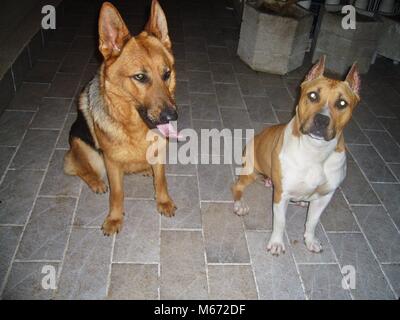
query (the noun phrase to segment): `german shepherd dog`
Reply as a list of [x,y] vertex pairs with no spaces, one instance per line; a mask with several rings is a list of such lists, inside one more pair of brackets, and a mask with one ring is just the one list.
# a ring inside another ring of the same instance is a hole
[[99,49],[104,59],[95,77],[89,82],[80,95],[77,119],[71,127],[69,139],[70,149],[66,154],[64,160],[64,172],[69,175],[76,175],[83,179],[95,193],[106,193],[108,188],[102,178],[107,174],[110,188],[109,213],[102,226],[103,233],[108,236],[119,232],[122,228],[124,212],[124,186],[123,179],[125,173],[141,173],[154,176],[155,194],[158,212],[169,217],[174,215],[176,207],[168,193],[164,165],[160,163],[150,165],[146,157],[146,152],[152,142],[145,139],[149,130],[157,127],[161,134],[157,137],[164,140],[174,130],[169,122],[177,120],[177,112],[174,97],[176,82],[174,62],[165,14],[157,0],[152,0],[150,17],[143,32],[132,38],[118,11],[112,4],[105,2],[102,6],[98,22],[99,40]]

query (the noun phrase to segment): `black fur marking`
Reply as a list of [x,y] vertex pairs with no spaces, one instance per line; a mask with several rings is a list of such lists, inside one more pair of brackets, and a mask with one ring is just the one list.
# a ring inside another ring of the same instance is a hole
[[150,129],[154,129],[156,127],[156,123],[155,123],[150,119],[148,117],[147,112],[147,108],[144,106],[140,106],[137,110],[142,119]]
[[75,137],[80,139],[83,141],[95,150],[99,152],[101,151],[96,148],[94,140],[92,136],[89,128],[81,110],[78,109],[77,118],[71,127],[69,137],[70,141]]

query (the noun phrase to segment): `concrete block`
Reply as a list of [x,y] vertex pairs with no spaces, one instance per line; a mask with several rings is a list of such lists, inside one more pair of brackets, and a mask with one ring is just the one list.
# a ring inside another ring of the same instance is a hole
[[312,61],[316,62],[323,53],[327,56],[326,68],[330,71],[343,76],[349,69],[352,64],[357,60],[360,73],[367,73],[378,46],[378,40],[383,24],[381,20],[357,14],[356,21],[356,29],[343,29],[341,24],[343,16],[340,12],[325,12],[323,17],[314,52]]
[[254,70],[268,72],[278,74],[285,74],[301,66],[308,46],[309,33],[311,29],[313,17],[309,12],[298,6],[294,6],[294,17],[285,17],[267,13],[259,10],[250,3],[246,3],[244,7],[243,17],[240,34],[240,38],[237,52],[240,58]]
[[381,55],[388,58],[396,61],[400,61],[400,16],[394,17],[386,17],[382,16],[383,25],[381,35],[378,43],[378,47],[377,52]]

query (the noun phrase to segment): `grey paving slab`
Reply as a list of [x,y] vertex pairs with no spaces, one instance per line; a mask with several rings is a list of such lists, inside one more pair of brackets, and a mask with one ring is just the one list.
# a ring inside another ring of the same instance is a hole
[[187,73],[189,81],[189,85],[188,88],[189,92],[194,93],[214,93],[215,91],[214,87],[212,83],[211,72],[210,72],[188,71]]
[[230,189],[231,184],[232,186],[233,180],[231,166],[227,164],[199,164],[198,167],[199,177],[200,199],[203,201],[232,201],[232,195]]
[[42,281],[46,273],[42,273],[43,270],[49,274],[47,270],[51,269],[52,274],[56,274],[57,271],[59,267],[59,263],[37,262],[18,262],[14,263],[6,286],[2,295],[2,299],[7,300],[48,300],[52,299],[55,289],[44,289],[42,285]]
[[161,231],[161,258],[160,299],[207,299],[208,293],[205,261],[204,256],[204,246],[201,232],[197,231]]
[[70,44],[62,42],[49,41],[46,45],[45,49],[41,51],[38,57],[38,60],[55,61],[61,62],[61,61],[64,57],[65,56],[70,45]]
[[35,130],[31,129],[27,131],[22,143],[15,156],[10,167],[13,169],[26,169],[45,170],[49,162],[50,157],[60,131],[50,130]]
[[369,181],[374,182],[395,182],[396,180],[376,151],[374,150],[372,146],[365,145],[348,145],[348,147],[353,157],[354,157],[358,164],[364,172]]
[[[286,82],[286,80],[283,76],[279,75],[271,74],[264,72],[258,72],[257,75],[263,84],[267,87],[274,87],[272,86],[280,87],[284,87]],[[298,81],[295,85],[299,85]]]
[[222,300],[226,300],[257,299],[258,296],[252,271],[250,265],[209,265],[208,269],[210,292],[210,299]]
[[88,229],[78,228],[74,228],[72,231],[67,251],[64,260],[55,297],[57,299],[104,299],[107,294],[107,280],[110,269],[112,242],[112,237],[105,237],[99,229],[95,228]]
[[144,199],[142,198],[151,199],[155,199],[155,194],[154,185],[152,176],[145,176],[139,173],[140,174],[133,174],[125,175],[124,180],[124,192],[126,197]]
[[109,194],[96,194],[85,184],[83,184],[82,191],[79,200],[76,212],[74,223],[75,226],[93,226],[100,227],[108,213],[108,202]]
[[400,162],[400,147],[391,136],[387,133],[383,131],[365,131],[366,135],[368,136],[372,143],[383,158],[387,162]]
[[5,111],[0,118],[0,145],[11,146],[18,146],[30,122],[35,113],[31,112],[6,111]]
[[216,94],[201,94],[191,93],[190,96],[190,100],[192,111],[192,115],[193,119],[206,120],[216,120],[220,118],[217,103]]
[[274,107],[278,120],[279,123],[287,123],[292,119],[294,115],[292,111],[280,111],[278,108],[278,110],[275,108]]
[[240,89],[243,95],[248,96],[266,96],[266,92],[265,87],[257,75],[241,74],[237,74],[236,77],[238,81]]
[[228,63],[210,63],[210,68],[212,72],[213,81],[217,83],[236,83],[236,77],[235,77],[232,65]]
[[188,81],[177,81],[176,92],[175,91],[176,102],[178,105],[187,104],[190,102],[188,85],[189,87]]
[[352,118],[346,126],[344,130],[344,134],[345,142],[348,144],[369,144],[369,140],[368,139],[363,132],[356,123]]
[[316,226],[315,235],[318,238],[322,245],[323,250],[319,253],[310,252],[306,247],[303,238],[305,227],[306,216],[307,208],[294,205],[289,205],[286,215],[286,229],[292,248],[293,254],[297,263],[330,263],[335,262],[335,258],[331,246],[323,229],[320,223]]
[[60,63],[57,61],[37,61],[30,71],[25,75],[24,80],[26,82],[27,82],[50,83],[55,75],[59,67]]
[[245,189],[243,196],[242,201],[246,202],[250,209],[249,214],[243,216],[244,225],[247,230],[272,230],[272,197],[273,189],[265,186],[264,182],[260,180],[255,180],[257,181],[250,185]]
[[20,88],[18,92],[10,103],[9,108],[15,110],[31,110],[36,111],[41,102],[41,100],[45,95],[50,85],[43,83],[23,83]]
[[378,199],[373,190],[368,182],[365,178],[357,164],[348,157],[347,160],[347,173],[345,178],[342,183],[341,188],[343,192],[350,204],[380,204]]
[[227,57],[229,56],[228,49],[224,47],[216,46],[208,46],[207,49],[210,62],[221,63],[226,62]]
[[90,57],[90,55],[88,52],[82,53],[69,52],[65,57],[62,63],[58,72],[67,73],[73,73],[80,74],[86,65]]
[[127,200],[125,203],[125,212],[123,230],[117,235],[115,243],[113,261],[118,262],[143,263],[158,263],[159,261],[160,224],[160,214],[157,212],[155,202],[153,201]]
[[215,84],[215,88],[217,95],[218,104],[220,107],[224,107],[244,109],[245,107],[239,88],[236,84],[217,83]]
[[224,127],[232,130],[239,129],[243,130],[248,129],[252,129],[252,125],[251,125],[248,112],[245,110],[238,109],[224,108],[220,108],[220,109],[222,120]]
[[23,227],[21,226],[0,226],[0,249],[2,253],[0,259],[0,283],[3,284],[8,270],[13,257],[21,235]]
[[321,222],[326,232],[333,231],[349,231],[353,232],[356,231],[360,231],[350,209],[342,194],[338,189],[336,191],[331,201],[321,216]]
[[291,251],[291,250],[285,238],[287,252],[283,255],[276,257],[272,256],[266,249],[267,243],[272,232],[246,231],[248,245],[260,299],[275,300],[284,300],[288,299],[301,300],[305,299],[305,297],[301,283]]
[[0,147],[0,175],[1,177],[6,170],[13,155],[14,155],[16,148],[14,147]]
[[70,109],[71,101],[70,99],[44,98],[43,98],[38,111],[35,116],[31,124],[30,128],[53,129],[62,129],[64,124],[65,118]]
[[395,292],[397,297],[396,296],[397,300],[400,296],[400,264],[384,264],[386,265],[382,265],[383,270],[391,283],[392,286]]
[[400,164],[390,164],[388,165],[391,170],[396,177],[399,182],[400,182]]
[[384,129],[382,125],[379,121],[369,109],[367,105],[363,103],[360,103],[353,112],[352,118],[357,122],[357,123],[360,128],[363,129],[383,130]]
[[277,123],[278,121],[273,110],[271,103],[267,97],[248,97],[247,95],[244,99],[251,121],[269,123]]
[[208,56],[206,53],[191,52],[187,52],[186,55],[186,67],[188,71],[210,71],[209,61]]
[[288,91],[287,88],[283,87],[272,87],[268,86],[270,87],[266,87],[266,92],[273,106],[276,110],[291,111],[293,110],[295,105],[294,101]]
[[158,276],[158,264],[112,264],[110,285],[107,297],[108,299],[125,300],[158,300],[158,289],[159,285]]
[[299,270],[305,287],[306,293],[308,298],[314,300],[350,300],[351,298],[349,290],[342,287],[342,275],[339,267],[337,264],[315,265],[299,265]]
[[61,196],[78,196],[79,194],[80,188],[82,181],[79,177],[66,175],[63,171],[64,158],[66,151],[64,150],[55,150],[50,162],[48,169],[41,188],[39,193],[40,195]]
[[242,220],[241,218],[233,213],[233,203],[202,203],[202,208],[201,208],[207,258],[208,263],[249,263],[250,261]]
[[380,268],[368,246],[362,234],[330,233],[328,235],[334,249],[336,255],[341,266],[353,266],[356,273],[356,287],[351,292],[355,299],[393,299],[394,295],[389,286]]
[[56,74],[51,84],[49,89],[46,94],[47,97],[70,98],[74,96],[77,90],[79,83],[81,75],[79,74],[56,73]]
[[76,199],[63,197],[61,198],[38,198],[36,202],[25,230],[17,253],[16,258],[20,260],[61,260],[65,249],[75,207]]
[[206,42],[204,38],[200,37],[185,37],[184,45],[186,52],[206,53],[207,53],[206,44]]
[[374,252],[380,262],[400,263],[400,235],[398,231],[387,213],[382,206],[357,206],[352,208],[360,224],[362,229]]
[[198,184],[196,176],[168,176],[167,178],[169,193],[174,202],[178,208],[174,217],[173,218],[165,217],[163,215],[161,224],[162,228],[170,228],[174,229],[185,228],[194,229],[202,227],[200,210],[199,197]]
[[69,137],[69,133],[72,125],[75,121],[77,116],[75,115],[77,114],[69,113],[66,120],[65,124],[62,130],[56,146],[58,148],[69,149],[69,141],[68,143]]
[[379,118],[380,121],[386,129],[397,142],[398,143],[400,143],[400,119],[392,118]]
[[177,75],[178,78],[182,81],[188,81],[187,70],[186,65],[186,61],[182,60],[176,60],[175,63],[175,67]]
[[24,224],[32,207],[38,189],[44,172],[38,171],[12,170],[13,171],[8,171],[0,187],[0,197],[1,201],[0,206],[0,223],[7,224]]
[[389,213],[391,217],[397,226],[397,228],[400,228],[400,197],[398,196],[400,192],[400,184],[381,184],[375,183],[371,185],[377,193],[382,202],[385,206]]

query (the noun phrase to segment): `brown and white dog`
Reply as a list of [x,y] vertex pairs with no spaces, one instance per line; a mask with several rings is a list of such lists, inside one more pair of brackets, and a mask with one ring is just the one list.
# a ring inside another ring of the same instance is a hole
[[285,224],[285,217],[289,201],[309,201],[309,206],[304,236],[306,247],[313,252],[318,252],[322,250],[321,244],[315,236],[315,228],[322,213],[330,201],[335,191],[343,180],[346,174],[346,158],[343,131],[360,99],[359,95],[360,87],[360,78],[355,63],[351,68],[344,81],[334,80],[323,76],[325,63],[325,55],[312,68],[301,85],[301,95],[296,110],[296,114],[288,124],[276,125],[265,129],[253,138],[255,139],[246,146],[245,156],[246,166],[254,169],[252,173],[241,175],[232,188],[234,199],[234,212],[240,216],[249,213],[249,207],[241,200],[243,191],[260,174],[271,180],[274,186],[273,199],[273,231],[267,247],[272,254],[277,255],[285,251],[283,236]]

